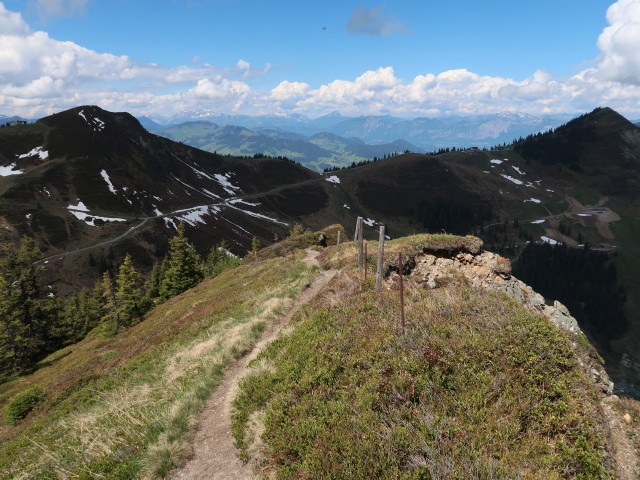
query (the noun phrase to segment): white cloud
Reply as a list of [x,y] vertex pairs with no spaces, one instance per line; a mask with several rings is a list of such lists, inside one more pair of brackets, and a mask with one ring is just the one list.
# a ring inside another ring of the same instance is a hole
[[245,94],[249,91],[249,86],[243,82],[230,80],[219,75],[212,78],[201,79],[197,82],[196,86],[189,90],[186,94],[193,94],[197,99],[218,101],[225,100],[237,99]]
[[403,23],[391,16],[384,15],[381,7],[374,7],[369,9],[360,7],[356,7],[346,27],[349,32],[353,34],[365,34],[377,36],[384,36],[396,34],[408,33],[408,30]]
[[251,66],[249,62],[243,61],[245,60],[239,59],[236,65],[236,67],[240,70],[250,70]]
[[2,2],[0,2],[0,35],[4,36],[9,35],[25,35],[29,33],[30,29],[19,13],[11,12],[7,10]]
[[276,87],[271,90],[270,94],[273,99],[280,101],[284,101],[294,99],[298,99],[305,95],[310,86],[309,84],[301,82],[291,82],[284,80]]
[[597,42],[598,47],[602,52],[599,58],[596,75],[601,78],[625,83],[640,84],[640,0],[619,0],[608,8],[606,17],[609,25],[604,29]]

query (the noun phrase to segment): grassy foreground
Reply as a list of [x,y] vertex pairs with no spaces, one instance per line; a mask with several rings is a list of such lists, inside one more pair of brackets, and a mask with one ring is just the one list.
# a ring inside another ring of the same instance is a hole
[[32,388],[44,392],[44,399],[16,426],[3,425],[0,429],[0,479],[113,478],[161,478],[188,454],[188,436],[205,400],[221,380],[224,367],[252,346],[266,325],[287,307],[314,275],[314,270],[305,266],[297,256],[247,264],[226,272],[201,284],[151,311],[140,324],[113,338],[91,334],[84,340],[47,358],[34,374],[0,386],[0,409],[18,394]]
[[[375,295],[371,283],[363,283],[359,273],[346,266],[338,283],[296,317],[293,332],[271,344],[253,363],[254,373],[245,379],[235,405],[233,429],[237,444],[246,456],[280,479],[436,479],[571,478],[598,479],[613,478],[607,467],[603,438],[597,433],[598,394],[582,373],[571,339],[544,318],[533,314],[503,295],[471,288],[458,281],[434,290],[408,289],[405,297],[408,326],[403,333],[398,328],[398,292],[390,289]],[[353,245],[328,250],[326,260],[332,266],[353,264]],[[391,242],[389,251],[415,252],[422,238]],[[438,247],[460,248],[449,237],[432,237]]]

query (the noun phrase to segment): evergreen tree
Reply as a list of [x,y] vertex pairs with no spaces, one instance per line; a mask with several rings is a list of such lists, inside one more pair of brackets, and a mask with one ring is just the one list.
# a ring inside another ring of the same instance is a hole
[[196,251],[188,242],[185,236],[184,223],[181,222],[178,226],[178,234],[169,241],[170,249],[165,270],[160,287],[160,298],[165,300],[174,296],[194,286],[204,278],[204,274],[200,258]]
[[253,254],[255,256],[257,255],[257,251],[261,248],[261,244],[257,237],[254,235],[252,239],[252,243],[251,254]]
[[41,259],[41,255],[33,240],[25,236],[21,240],[18,247],[11,245],[1,245],[0,251],[0,370],[9,374],[19,374],[26,371],[47,352],[51,342],[51,334],[57,323],[57,313],[53,307],[53,303],[39,288],[37,280],[37,269],[35,262]]
[[135,269],[132,262],[131,256],[128,253],[119,269],[116,279],[116,288],[114,294],[116,307],[115,312],[115,318],[117,329],[127,328],[139,321],[141,316],[144,312],[143,302],[140,288],[141,282],[141,277]]
[[295,224],[291,230],[289,236],[292,237],[299,235],[301,235],[303,232],[304,234],[304,229],[303,225],[299,224]]

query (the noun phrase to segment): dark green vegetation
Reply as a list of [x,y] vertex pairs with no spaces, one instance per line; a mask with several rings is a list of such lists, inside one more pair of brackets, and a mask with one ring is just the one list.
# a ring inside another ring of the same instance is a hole
[[[371,283],[363,283],[359,272],[347,267],[342,276],[324,295],[297,316],[294,331],[269,346],[254,362],[254,373],[243,382],[236,406],[233,429],[238,444],[248,457],[255,453],[255,430],[265,443],[262,468],[274,469],[278,478],[336,479],[403,478],[411,479],[448,478],[532,478],[612,478],[603,456],[604,440],[598,433],[597,394],[579,368],[578,357],[569,337],[545,319],[532,314],[501,295],[471,288],[458,281],[434,290],[409,288],[406,293],[407,329],[400,332],[398,322],[398,292],[394,288],[375,295]],[[409,259],[428,244],[437,251],[457,251],[465,242],[443,236],[401,239],[389,245],[391,259],[401,250]],[[326,260],[330,265],[353,264],[355,250],[351,244],[326,252]]]
[[113,336],[140,322],[144,314],[154,305],[161,303],[199,283],[206,275],[212,277],[229,268],[239,265],[241,261],[227,252],[225,248],[214,245],[206,260],[202,260],[185,238],[184,225],[179,223],[177,234],[171,240],[168,256],[154,268],[150,279],[143,287],[143,280],[135,268],[131,256],[127,255],[113,277],[106,271],[92,289],[83,289],[63,299],[58,298],[44,280],[43,266],[36,264],[42,257],[31,239],[23,237],[18,248],[8,244],[0,246],[0,289],[2,296],[0,304],[0,381],[6,381],[19,375],[23,375],[37,368],[37,362],[51,352],[81,340],[92,330],[103,336]]
[[251,156],[258,153],[274,156],[283,156],[299,162],[309,168],[318,171],[328,168],[346,166],[354,162],[360,162],[376,157],[382,157],[392,152],[408,150],[417,151],[420,149],[400,139],[390,143],[370,145],[356,138],[345,138],[329,133],[320,133],[307,137],[301,135],[284,137],[278,131],[272,134],[267,130],[263,133],[252,131],[243,127],[226,125],[222,126],[206,121],[184,123],[155,131],[159,135],[211,152],[236,156]]
[[616,265],[606,253],[592,251],[587,248],[569,248],[565,245],[553,246],[546,244],[540,245],[530,244],[523,250],[514,269],[514,275],[548,298],[555,298],[565,304],[573,316],[582,320],[585,331],[593,332],[603,339],[615,338],[627,331],[628,323],[624,310],[626,298],[625,290],[618,282]]
[[4,415],[4,419],[7,424],[11,426],[17,425],[21,420],[25,418],[32,409],[39,403],[45,399],[46,395],[43,389],[39,387],[32,387],[17,394],[9,400],[5,408]]

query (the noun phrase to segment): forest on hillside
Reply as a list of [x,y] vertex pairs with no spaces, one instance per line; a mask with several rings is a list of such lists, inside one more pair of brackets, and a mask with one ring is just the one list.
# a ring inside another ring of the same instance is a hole
[[547,298],[558,300],[566,306],[573,315],[587,331],[598,333],[598,337],[612,339],[624,333],[627,328],[627,319],[624,312],[626,297],[625,289],[618,281],[616,266],[606,253],[592,251],[588,248],[571,248],[563,244],[555,245],[530,243],[525,248],[513,266],[513,274]]

